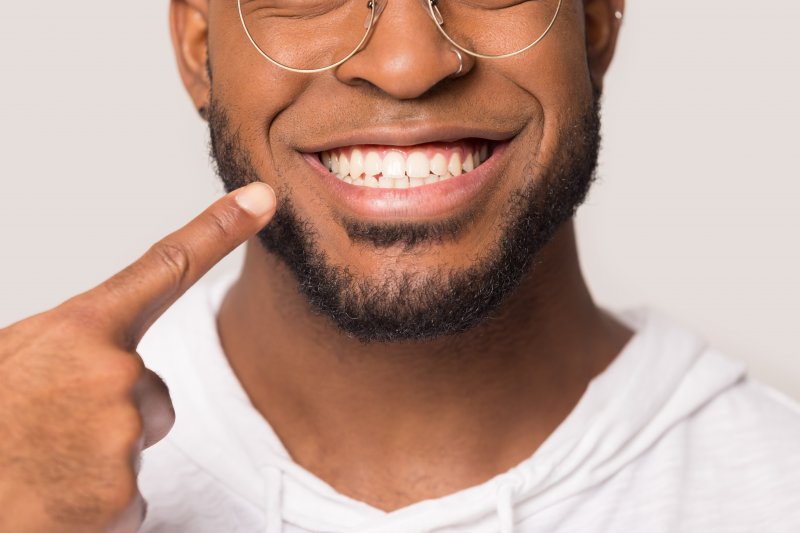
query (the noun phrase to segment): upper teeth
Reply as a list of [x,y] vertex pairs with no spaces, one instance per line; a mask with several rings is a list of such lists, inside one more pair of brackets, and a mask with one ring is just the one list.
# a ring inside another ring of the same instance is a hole
[[340,179],[348,183],[364,186],[386,188],[406,188],[430,184],[472,171],[489,157],[489,145],[485,143],[463,143],[442,148],[419,148],[415,149],[355,147],[340,148],[320,153],[320,160],[324,166]]

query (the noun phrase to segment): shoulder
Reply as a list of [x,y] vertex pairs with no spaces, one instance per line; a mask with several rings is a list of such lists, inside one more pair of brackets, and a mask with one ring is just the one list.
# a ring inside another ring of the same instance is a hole
[[684,498],[689,508],[706,502],[716,502],[712,507],[720,511],[717,519],[740,525],[747,524],[759,531],[800,531],[800,406],[785,395],[751,378],[745,378],[716,397],[677,428],[670,440],[680,451]]
[[[709,403],[697,416],[698,420],[720,429],[729,429],[743,435],[750,433],[777,437],[776,443],[783,441],[778,437],[800,437],[800,404],[783,393],[750,377],[747,377]],[[799,454],[800,447],[796,447]]]
[[715,398],[691,419],[690,426],[698,435],[697,443],[734,453],[720,454],[720,460],[729,463],[736,461],[745,467],[748,459],[761,459],[760,465],[781,469],[790,465],[794,467],[793,474],[800,479],[800,404],[782,393],[752,378],[746,378]]

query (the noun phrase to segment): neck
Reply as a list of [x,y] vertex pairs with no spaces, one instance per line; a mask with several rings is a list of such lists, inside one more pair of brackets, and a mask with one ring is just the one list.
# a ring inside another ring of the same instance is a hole
[[253,403],[274,428],[295,461],[343,493],[389,511],[422,499],[438,497],[482,482],[528,458],[574,407],[591,379],[604,369],[632,335],[593,303],[580,271],[572,223],[566,225],[539,255],[536,266],[491,320],[465,333],[437,340],[387,344],[363,344],[340,333],[331,322],[311,311],[284,265],[263,251],[257,242],[249,246],[242,274],[225,299],[218,318],[220,335],[227,357]]

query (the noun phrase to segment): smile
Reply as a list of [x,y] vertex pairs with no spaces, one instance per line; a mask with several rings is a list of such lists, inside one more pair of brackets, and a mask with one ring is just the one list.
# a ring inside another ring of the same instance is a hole
[[361,145],[342,147],[324,151],[318,154],[319,161],[329,172],[342,182],[359,187],[387,189],[407,189],[432,185],[470,173],[483,164],[492,155],[495,143],[481,139],[467,139],[454,142],[436,142],[407,147],[395,146]]
[[502,181],[502,172],[511,141],[472,137],[450,140],[432,140],[411,144],[387,144],[384,138],[376,139],[376,143],[365,143],[363,134],[356,143],[327,146],[317,151],[302,154],[326,192],[327,201],[336,206],[343,216],[366,220],[416,220],[449,217],[477,208]]

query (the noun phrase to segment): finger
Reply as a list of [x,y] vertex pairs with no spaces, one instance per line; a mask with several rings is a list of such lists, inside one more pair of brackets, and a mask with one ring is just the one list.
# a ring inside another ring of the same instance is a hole
[[139,410],[142,420],[143,448],[145,449],[160,441],[168,434],[175,422],[175,413],[167,386],[157,374],[146,368],[133,389],[134,401]]
[[138,260],[90,292],[92,296],[108,303],[111,320],[127,349],[134,349],[149,326],[179,297],[212,267],[237,247],[265,226],[274,213],[276,200],[273,190],[265,183],[255,182],[232,192],[219,200],[185,226],[156,243]]

